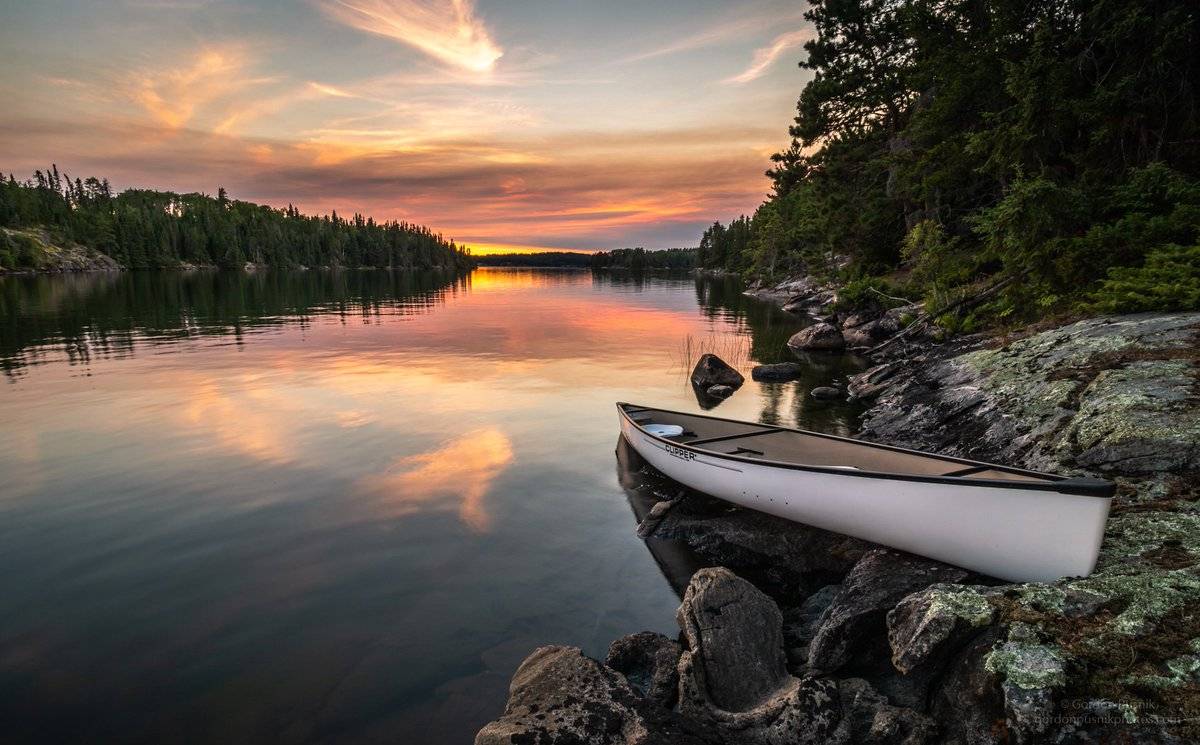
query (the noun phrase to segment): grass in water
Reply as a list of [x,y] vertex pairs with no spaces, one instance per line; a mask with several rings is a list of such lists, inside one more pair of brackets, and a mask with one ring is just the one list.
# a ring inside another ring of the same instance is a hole
[[710,334],[705,337],[697,337],[688,333],[680,343],[676,353],[676,364],[685,374],[689,374],[699,359],[705,354],[714,354],[732,367],[742,369],[751,359],[751,340],[749,336],[729,334]]

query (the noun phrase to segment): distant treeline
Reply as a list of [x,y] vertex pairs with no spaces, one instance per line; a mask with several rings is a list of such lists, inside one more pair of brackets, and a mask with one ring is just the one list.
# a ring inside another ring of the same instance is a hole
[[537,253],[510,253],[483,255],[472,257],[479,266],[522,267],[567,268],[573,267],[582,268],[590,266],[591,254],[572,252],[539,252]]
[[790,147],[772,157],[773,192],[753,215],[708,228],[699,246],[699,264],[760,278],[807,272],[854,283],[845,297],[879,302],[882,294],[924,299],[934,311],[960,305],[943,323],[959,328],[1079,310],[1098,312],[1200,308],[1200,3],[1171,0],[1118,0],[1100,3],[1081,0],[867,0],[863,2],[811,1],[806,16],[816,33],[800,66],[813,74],[799,98]]
[[591,257],[591,266],[596,269],[624,269],[633,270],[658,269],[691,269],[696,267],[696,249],[676,248],[657,250],[648,250],[639,247],[633,248],[615,249],[611,251],[594,253]]
[[[114,194],[107,180],[70,178],[55,166],[25,182],[0,176],[0,227],[43,227],[59,240],[74,242],[98,250],[130,269],[172,268],[185,264],[238,268],[249,262],[274,266],[315,266],[467,269],[473,264],[469,251],[422,226],[393,221],[380,223],[357,214],[348,220],[335,213],[321,217],[304,215],[292,206],[282,209],[230,199],[223,188],[214,196],[133,189]],[[0,233],[0,267],[36,267],[37,258],[30,245],[15,243]]]
[[626,248],[588,254],[574,252],[508,253],[472,257],[479,266],[548,267],[574,267],[600,269],[624,269],[635,270],[658,269],[690,269],[696,267],[696,250],[680,248],[649,250],[642,248]]

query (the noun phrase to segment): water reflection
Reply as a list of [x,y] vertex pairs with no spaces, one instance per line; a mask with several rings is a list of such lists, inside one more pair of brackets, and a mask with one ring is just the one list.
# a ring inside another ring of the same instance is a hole
[[489,428],[469,432],[428,452],[399,458],[383,474],[366,476],[358,484],[363,491],[378,498],[379,509],[392,517],[419,511],[427,504],[458,505],[457,512],[462,521],[475,532],[484,532],[490,528],[491,520],[484,500],[494,480],[513,461],[513,449],[509,438],[499,429]]
[[314,315],[330,315],[347,322],[354,318],[369,322],[382,316],[426,313],[450,297],[469,289],[473,279],[442,272],[347,271],[264,272],[132,272],[0,277],[0,367],[10,378],[21,374],[26,366],[64,359],[74,365],[88,365],[94,358],[119,359],[132,355],[137,347],[153,348],[200,336],[222,336],[236,344],[244,342],[244,335],[284,324],[304,327]]
[[[464,741],[502,709],[508,677],[524,655],[541,643],[574,644],[599,657],[615,637],[646,628],[675,634],[676,592],[694,567],[668,543],[639,541],[632,522],[651,497],[626,452],[613,469],[617,399],[697,411],[678,350],[688,337],[741,349],[739,369],[787,356],[782,342],[804,322],[742,295],[734,282],[567,271],[486,271],[462,278],[380,272],[133,274],[0,278],[0,420],[0,717],[13,741],[274,742]],[[747,383],[719,407],[719,415],[847,432],[858,412],[842,402],[815,402],[806,393],[854,363],[839,356],[809,360],[805,379],[792,384]]]
[[[661,475],[641,457],[623,437],[618,437],[616,452],[618,480],[625,493],[637,525],[646,518],[654,504],[662,500],[676,497],[683,491],[682,487]],[[663,575],[678,597],[682,599],[693,574],[705,565],[683,540],[650,536],[643,540]]]

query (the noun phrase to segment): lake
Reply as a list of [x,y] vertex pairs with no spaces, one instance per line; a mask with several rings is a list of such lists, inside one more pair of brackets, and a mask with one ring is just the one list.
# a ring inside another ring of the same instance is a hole
[[526,654],[544,643],[572,644],[601,659],[613,638],[647,628],[675,636],[676,587],[635,532],[636,475],[618,463],[616,400],[701,411],[687,379],[688,365],[701,351],[715,350],[742,369],[748,383],[714,413],[843,434],[853,432],[859,410],[845,403],[815,401],[806,391],[857,368],[849,357],[813,357],[803,381],[763,385],[748,380],[751,365],[787,359],[784,342],[804,321],[743,295],[734,281],[498,268],[460,277],[383,272],[133,273],[0,278],[0,714],[6,742],[466,742],[503,708],[509,677]]

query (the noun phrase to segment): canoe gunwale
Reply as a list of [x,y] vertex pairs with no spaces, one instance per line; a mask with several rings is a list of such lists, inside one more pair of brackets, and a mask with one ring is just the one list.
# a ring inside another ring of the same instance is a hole
[[[620,416],[645,436],[664,444],[718,459],[785,469],[831,474],[848,477],[882,479],[945,484],[968,487],[975,486],[1059,493],[1107,499],[1111,499],[1116,488],[1113,483],[1102,479],[1076,478],[950,456],[929,453],[917,450],[795,428],[761,425],[773,431],[787,431],[850,443],[860,446],[910,454],[960,464],[966,467],[997,470],[1047,480],[1041,483],[998,479],[971,478],[967,476],[928,475],[838,468],[755,458],[717,451],[666,438],[646,431],[630,414],[652,411],[750,425],[757,423],[618,402],[617,406]],[[720,436],[709,441],[735,439]]]

